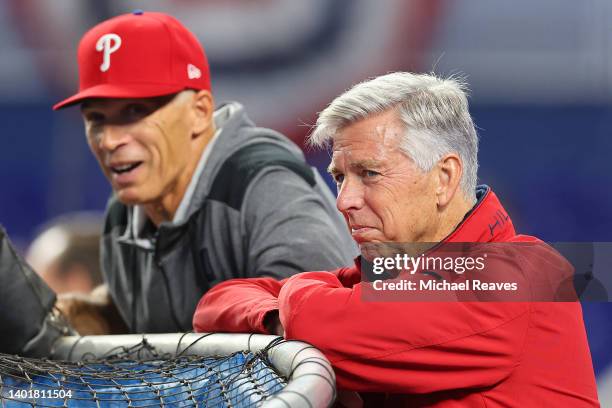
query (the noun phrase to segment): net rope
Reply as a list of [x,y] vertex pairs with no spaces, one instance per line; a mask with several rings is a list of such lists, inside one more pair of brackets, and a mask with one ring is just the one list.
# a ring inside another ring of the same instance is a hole
[[110,350],[103,358],[97,359],[88,353],[83,354],[78,362],[55,361],[46,359],[33,359],[0,353],[0,407],[91,407],[114,406],[137,407],[194,406],[217,407],[250,407],[259,405],[283,389],[288,380],[277,373],[268,360],[267,354],[273,344],[257,352],[240,351],[226,356],[200,356],[184,355],[189,346],[175,356],[159,353],[144,339],[140,344]]

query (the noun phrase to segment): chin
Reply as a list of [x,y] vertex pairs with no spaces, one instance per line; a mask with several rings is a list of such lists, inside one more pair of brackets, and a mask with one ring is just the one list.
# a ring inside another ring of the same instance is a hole
[[380,255],[376,250],[370,247],[366,246],[361,246],[360,244],[359,251],[360,249],[360,254],[362,258],[370,262],[373,262],[375,258],[379,257]]
[[142,195],[130,188],[125,188],[127,189],[115,190],[115,195],[120,202],[125,205],[137,205],[145,203],[146,201],[142,196]]
[[390,256],[387,250],[387,246],[383,243],[375,241],[370,241],[368,242],[363,242],[359,243],[359,249],[362,256],[366,259],[370,261],[377,257],[381,257]]

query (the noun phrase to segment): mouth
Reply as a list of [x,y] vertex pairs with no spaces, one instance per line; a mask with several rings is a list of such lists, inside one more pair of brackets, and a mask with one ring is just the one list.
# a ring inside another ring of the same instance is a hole
[[134,170],[140,166],[143,162],[141,161],[137,161],[139,162],[135,162],[126,164],[120,164],[112,166],[109,167],[112,173],[115,174],[119,175],[128,173]]
[[354,224],[352,225],[350,225],[351,231],[352,232],[362,232],[366,230],[370,229],[372,228],[367,226]]
[[369,232],[370,232],[374,230],[374,228],[360,225],[352,225],[351,228],[351,234],[353,238],[357,243],[361,243],[369,241],[365,235]]

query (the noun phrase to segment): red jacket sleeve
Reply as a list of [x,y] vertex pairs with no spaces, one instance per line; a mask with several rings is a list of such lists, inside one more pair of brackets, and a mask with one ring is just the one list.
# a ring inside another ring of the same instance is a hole
[[282,283],[272,278],[253,278],[249,279],[236,279],[223,282],[215,286],[204,295],[197,306],[193,319],[193,327],[196,332],[229,332],[252,333],[267,333],[263,325],[263,320],[266,314],[270,311],[278,309],[277,297]]
[[[278,309],[278,294],[284,282],[269,278],[251,278],[249,279],[234,279],[223,282],[215,286],[202,297],[196,309],[193,319],[193,327],[196,332],[230,332],[253,333],[268,333],[262,323],[267,312]],[[332,272],[319,272],[331,275],[336,274],[345,282],[347,286],[359,281],[361,275],[352,268],[342,268]]]
[[508,376],[519,360],[529,323],[529,303],[455,302],[375,302],[362,300],[361,293],[366,283],[359,283],[350,288],[343,287],[337,276],[326,273],[310,272],[294,276],[286,280],[279,293],[279,308],[286,338],[307,341],[322,351],[330,360],[335,369],[339,388],[361,391],[401,393],[425,393],[462,388],[491,386]]

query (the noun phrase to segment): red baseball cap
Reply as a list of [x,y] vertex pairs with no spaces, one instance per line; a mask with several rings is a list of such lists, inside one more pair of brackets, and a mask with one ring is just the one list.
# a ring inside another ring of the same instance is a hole
[[203,49],[196,37],[175,18],[166,14],[155,12],[143,12],[138,10],[131,13],[118,16],[105,21],[90,29],[81,39],[78,50],[79,80],[79,92],[53,106],[54,111],[77,103],[87,98],[145,98],[172,94],[186,89],[211,90],[208,62]]

